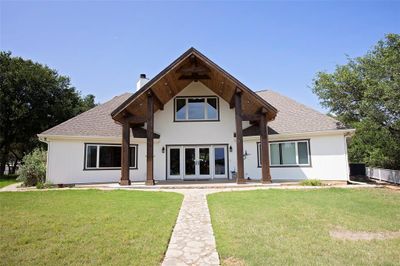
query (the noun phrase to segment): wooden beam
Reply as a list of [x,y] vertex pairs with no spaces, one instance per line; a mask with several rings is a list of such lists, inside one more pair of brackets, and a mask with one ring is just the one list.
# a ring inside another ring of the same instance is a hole
[[125,122],[124,122],[122,126],[122,137],[121,158],[121,174],[120,185],[129,185],[131,184],[129,176],[129,157],[130,137],[130,127],[129,123]]
[[164,104],[157,95],[151,87],[151,91],[154,98],[155,102],[156,103],[160,110],[164,110]]
[[146,122],[147,122],[147,117],[137,116],[129,116],[125,118],[124,117],[124,121],[130,124],[142,124]]
[[236,87],[234,90],[234,93],[233,93],[231,98],[229,102],[230,108],[231,109],[235,108],[235,98],[236,94],[239,94],[237,93],[241,94],[242,92],[240,88]]
[[236,92],[235,95],[235,111],[236,133],[236,137],[237,165],[237,174],[236,172],[237,177],[236,181],[238,184],[245,183],[244,175],[244,171],[243,142],[242,116],[242,101],[241,96],[242,98],[241,92]]
[[258,114],[251,115],[243,114],[242,115],[242,120],[245,121],[258,121],[260,120],[262,115]]
[[154,93],[150,92],[147,95],[147,168],[146,181],[146,185],[154,185],[154,161],[153,163],[154,155],[154,102]]
[[269,156],[269,143],[268,139],[267,120],[267,114],[263,114],[261,117],[260,122],[260,132],[261,152],[261,159],[262,175],[261,182],[264,183],[271,183],[270,167]]

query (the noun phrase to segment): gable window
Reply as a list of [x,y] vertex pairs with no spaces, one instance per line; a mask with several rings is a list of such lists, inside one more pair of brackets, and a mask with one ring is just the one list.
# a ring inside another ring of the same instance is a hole
[[219,120],[218,99],[217,97],[175,97],[175,121],[215,121]]
[[[85,144],[85,169],[119,169],[121,166],[121,145],[117,144]],[[131,145],[129,149],[129,164],[130,168],[137,169],[137,145]]]
[[[269,152],[270,152],[270,167],[301,166],[311,166],[310,157],[309,140],[297,140],[295,141],[290,141],[274,142],[269,144],[270,146]],[[257,146],[257,151],[258,167],[261,167],[261,145],[258,141]]]

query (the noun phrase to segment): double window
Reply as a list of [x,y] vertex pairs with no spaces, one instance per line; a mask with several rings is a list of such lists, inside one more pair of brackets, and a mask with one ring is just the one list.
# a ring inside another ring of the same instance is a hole
[[219,120],[219,108],[218,97],[176,97],[175,100],[175,121],[215,121]]
[[[310,157],[309,140],[299,140],[297,141],[290,141],[276,142],[270,143],[269,151],[270,155],[270,166],[310,166]],[[257,143],[258,165],[260,168],[261,164],[261,144]]]
[[[85,169],[116,169],[121,167],[121,145],[115,144],[85,144]],[[129,149],[129,164],[130,168],[137,168],[137,145],[131,145]]]

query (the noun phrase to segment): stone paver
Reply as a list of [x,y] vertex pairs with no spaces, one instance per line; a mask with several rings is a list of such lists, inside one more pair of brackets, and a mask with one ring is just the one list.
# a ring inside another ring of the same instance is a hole
[[217,251],[208,207],[206,199],[206,194],[210,191],[199,189],[200,190],[194,189],[182,191],[185,196],[178,216],[177,222],[174,229],[162,266],[182,265],[219,265],[219,259]]

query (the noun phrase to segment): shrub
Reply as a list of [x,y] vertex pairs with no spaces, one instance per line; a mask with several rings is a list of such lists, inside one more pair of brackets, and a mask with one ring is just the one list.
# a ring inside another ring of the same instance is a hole
[[39,182],[36,184],[36,188],[39,189],[44,189],[53,188],[56,186],[52,184],[47,182],[45,183]]
[[309,179],[305,180],[304,179],[301,183],[300,181],[300,185],[305,186],[321,186],[323,185],[321,181],[316,179]]
[[45,150],[38,148],[34,150],[29,154],[25,155],[22,161],[22,164],[18,172],[19,176],[17,180],[22,181],[25,186],[34,186],[40,183],[44,184],[45,182],[46,170],[46,166],[47,154]]

